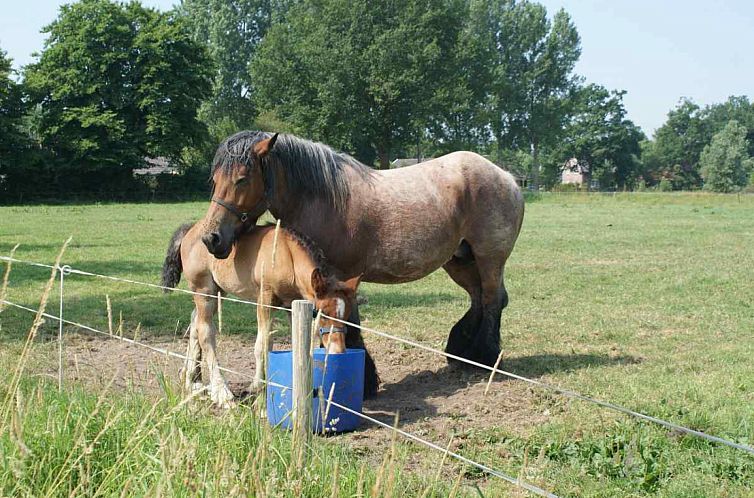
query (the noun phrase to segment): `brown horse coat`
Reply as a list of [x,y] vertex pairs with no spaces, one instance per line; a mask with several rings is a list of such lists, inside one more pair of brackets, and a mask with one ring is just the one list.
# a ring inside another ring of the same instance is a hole
[[[467,291],[471,299],[470,310],[452,329],[446,349],[450,353],[490,365],[495,364],[499,351],[500,313],[509,301],[503,283],[504,266],[514,247],[524,216],[524,197],[512,176],[475,152],[457,152],[409,167],[384,171],[374,170],[326,146],[289,135],[272,135],[260,132],[240,132],[223,142],[217,152],[212,177],[215,187],[203,239],[209,250],[218,258],[223,258],[244,226],[241,213],[254,220],[268,209],[277,218],[315,241],[342,278],[362,275],[367,282],[398,283],[416,280],[443,266],[455,282]],[[373,385],[366,388],[367,394],[377,388]]]
[[[201,358],[206,357],[209,370],[209,389],[212,400],[222,406],[227,406],[234,399],[220,371],[216,353],[214,316],[217,308],[217,292],[229,293],[248,300],[258,301],[260,305],[256,306],[258,330],[255,348],[256,368],[253,389],[258,389],[264,376],[264,361],[271,346],[269,338],[271,325],[270,308],[263,305],[289,306],[294,299],[309,299],[325,315],[342,319],[348,318],[359,281],[358,277],[343,283],[326,275],[324,258],[307,239],[286,229],[276,230],[274,226],[257,227],[239,237],[226,259],[215,259],[200,240],[203,230],[203,222],[180,227],[171,241],[163,270],[163,285],[174,288],[183,272],[192,291],[208,295],[194,294],[195,311],[192,316],[186,362],[182,374],[184,386],[188,389],[194,389],[201,378]],[[342,353],[345,349],[344,327],[338,322],[321,316],[320,330],[324,331],[323,340],[331,353]]]

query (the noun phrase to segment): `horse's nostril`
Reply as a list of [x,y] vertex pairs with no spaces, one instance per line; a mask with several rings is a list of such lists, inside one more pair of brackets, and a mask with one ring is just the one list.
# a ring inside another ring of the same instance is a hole
[[202,241],[205,245],[210,251],[214,251],[220,243],[220,237],[217,232],[213,232],[202,237]]

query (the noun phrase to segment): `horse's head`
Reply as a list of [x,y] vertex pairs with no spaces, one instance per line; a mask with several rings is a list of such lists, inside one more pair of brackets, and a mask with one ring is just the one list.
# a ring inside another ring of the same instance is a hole
[[[273,147],[277,138],[276,134],[268,138],[259,140],[246,150],[226,151],[221,164],[216,156],[212,177],[213,185],[212,199],[204,221],[204,231],[202,240],[211,254],[220,260],[228,257],[237,236],[256,223],[257,219],[267,210],[267,203],[264,180],[263,161]],[[222,147],[229,148],[225,143]]]
[[339,281],[333,278],[326,278],[319,269],[315,269],[311,276],[311,283],[316,296],[315,303],[316,310],[321,310],[323,315],[320,320],[319,331],[323,346],[331,353],[342,353],[346,351],[345,335],[346,325],[327,316],[348,321],[354,301],[355,302],[357,289],[360,282],[361,275],[345,281]]

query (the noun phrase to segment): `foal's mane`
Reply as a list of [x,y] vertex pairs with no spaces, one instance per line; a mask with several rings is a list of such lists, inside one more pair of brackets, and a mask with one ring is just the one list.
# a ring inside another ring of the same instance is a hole
[[[330,273],[330,268],[324,253],[314,241],[302,233],[290,227],[285,226],[281,226],[281,229],[287,233],[309,256],[312,260],[317,268],[327,277]],[[273,223],[269,223],[264,226],[275,226]]]
[[[273,187],[277,171],[281,170],[284,174],[289,192],[295,198],[310,196],[328,200],[338,211],[344,211],[350,192],[349,184],[343,172],[348,167],[359,173],[362,178],[369,180],[372,169],[347,154],[336,151],[324,144],[303,139],[294,135],[280,134],[268,156],[263,161],[266,191],[268,198],[274,191]],[[223,141],[219,146],[213,161],[212,175],[219,169],[225,173],[229,173],[234,164],[240,163],[252,167],[253,155],[253,146],[260,141],[272,136],[271,133],[256,131],[241,131]]]
[[[321,248],[310,238],[304,234],[290,227],[285,226],[281,226],[281,230],[285,231],[309,256],[312,260],[316,268],[318,268],[325,279],[327,279],[330,285],[337,288],[338,281],[333,274],[332,269],[327,260]],[[266,223],[263,227],[271,227],[276,225],[273,223]]]

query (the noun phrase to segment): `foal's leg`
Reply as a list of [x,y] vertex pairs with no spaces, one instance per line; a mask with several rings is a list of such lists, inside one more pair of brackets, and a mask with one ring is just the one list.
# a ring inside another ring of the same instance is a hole
[[[268,354],[272,347],[271,326],[271,309],[264,306],[257,305],[257,322],[258,326],[254,352],[255,360],[255,370],[254,379],[250,387],[251,392],[258,392],[262,390],[263,386],[263,382],[266,377],[266,366]],[[260,304],[265,304],[268,302],[263,300],[260,293]]]
[[189,328],[190,332],[186,355],[183,366],[180,372],[180,376],[185,392],[189,394],[193,392],[197,387],[201,388],[201,360],[202,358],[197,329],[196,320],[197,313],[195,309],[192,313],[191,322]]
[[[234,397],[222,375],[216,353],[216,330],[213,321],[217,308],[217,298],[200,295],[194,295],[194,299],[197,313],[196,318],[196,327],[198,334],[198,339],[201,346],[202,352],[206,359],[209,372],[209,390],[212,401],[224,408],[228,408],[233,403]],[[210,293],[203,289],[203,293]]]

